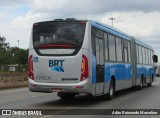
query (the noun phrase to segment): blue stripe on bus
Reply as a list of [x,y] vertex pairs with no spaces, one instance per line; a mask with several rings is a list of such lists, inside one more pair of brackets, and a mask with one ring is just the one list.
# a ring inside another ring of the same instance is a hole
[[133,79],[132,78],[132,64],[117,63],[112,62],[109,62],[105,63],[105,80],[106,82],[110,81],[111,77],[114,76],[116,80]]
[[[114,76],[116,80],[132,79],[132,64],[120,63],[109,62],[105,62],[105,66],[104,73],[105,82],[109,82],[111,78],[112,74]],[[92,84],[96,84],[96,58],[94,54],[92,54]]]
[[[104,74],[105,82],[109,82],[111,78],[111,76],[114,76],[116,80],[119,80],[132,79],[132,64],[128,63],[124,63],[110,62],[105,62],[105,67]],[[154,67],[150,65],[138,65],[137,68],[137,72],[136,79],[141,78],[142,72],[144,76],[145,77],[150,77],[152,73],[154,76],[155,74]],[[92,83],[95,84],[96,84],[96,58],[93,53],[92,56]]]
[[151,65],[137,65],[137,73],[136,78],[141,78],[142,74],[146,77],[150,77],[152,73],[154,75],[155,75],[155,71],[153,66]]
[[95,84],[96,84],[96,56],[95,58],[94,54],[92,54],[92,83]]

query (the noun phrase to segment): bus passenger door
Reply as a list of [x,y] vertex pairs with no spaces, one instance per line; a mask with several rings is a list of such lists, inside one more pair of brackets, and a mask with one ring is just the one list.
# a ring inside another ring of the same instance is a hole
[[99,38],[95,38],[96,48],[96,94],[100,94],[104,93],[104,40]]

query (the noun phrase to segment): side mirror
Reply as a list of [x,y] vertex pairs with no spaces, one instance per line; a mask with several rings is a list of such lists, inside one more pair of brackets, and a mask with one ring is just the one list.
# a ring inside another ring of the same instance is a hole
[[153,55],[153,62],[157,63],[158,61],[158,56],[157,55]]

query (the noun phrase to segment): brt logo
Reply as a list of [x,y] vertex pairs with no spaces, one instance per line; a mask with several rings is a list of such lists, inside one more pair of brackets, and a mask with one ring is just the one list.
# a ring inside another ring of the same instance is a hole
[[64,72],[63,65],[64,60],[49,60],[49,70],[60,72]]

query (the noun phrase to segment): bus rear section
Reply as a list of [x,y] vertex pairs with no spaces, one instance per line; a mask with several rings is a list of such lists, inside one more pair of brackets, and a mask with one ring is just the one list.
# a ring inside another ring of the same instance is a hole
[[89,61],[88,56],[89,50],[83,49],[84,41],[85,37],[86,39],[85,33],[86,29],[87,21],[51,21],[49,22],[45,22],[35,23],[33,26],[32,36],[31,39],[29,51],[28,67],[29,85],[29,90],[33,92],[57,92],[59,97],[64,98],[73,97],[78,93],[89,93],[90,91],[89,74]]

